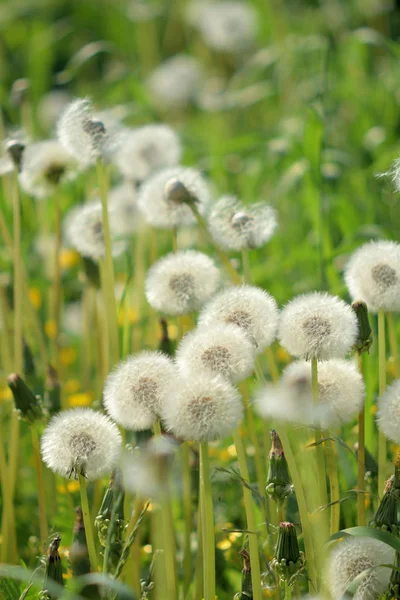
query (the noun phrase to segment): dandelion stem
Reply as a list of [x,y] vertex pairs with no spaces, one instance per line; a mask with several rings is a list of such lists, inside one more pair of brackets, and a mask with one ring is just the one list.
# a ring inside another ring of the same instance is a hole
[[82,511],[85,529],[86,539],[87,544],[90,563],[92,572],[97,572],[98,568],[97,557],[94,539],[93,530],[90,514],[87,492],[87,482],[84,476],[80,474],[79,477],[80,488],[81,504]]
[[251,284],[252,280],[251,273],[249,257],[249,252],[247,249],[243,249],[242,252],[242,261],[243,279],[244,283]]
[[258,489],[261,496],[264,497],[264,491],[266,476],[263,463],[261,446],[257,435],[254,417],[250,402],[250,396],[248,384],[244,383],[239,386],[242,394],[246,413],[248,430],[251,442],[255,449],[255,455],[254,455],[257,478]]
[[183,484],[182,488],[183,500],[184,530],[183,568],[183,580],[184,598],[187,595],[192,579],[191,539],[192,521],[192,490],[191,481],[190,458],[190,449],[189,445],[186,441],[181,447],[182,459],[182,474]]
[[[315,432],[315,443],[317,463],[319,487],[319,505],[322,507],[327,505],[328,501],[326,485],[326,475],[325,464],[324,449],[321,442],[322,438],[322,433],[320,429],[316,427]],[[317,405],[319,400],[318,383],[318,364],[317,359],[312,359],[311,363],[312,379],[312,392],[314,404]]]
[[[247,524],[247,528],[249,532],[249,544],[251,571],[253,598],[255,600],[261,600],[262,596],[261,585],[261,581],[260,564],[256,522],[254,514],[254,505],[251,490],[247,487],[242,485]],[[250,486],[250,479],[244,447],[242,439],[238,430],[233,432],[233,439],[237,454],[241,476]]]
[[203,549],[203,566],[204,588],[204,600],[215,600],[215,543],[214,522],[212,492],[211,486],[209,465],[208,446],[208,442],[202,442],[199,444],[200,456],[200,476],[201,498],[201,512],[202,518],[201,523],[202,527]]
[[387,312],[386,316],[388,328],[389,341],[390,351],[394,364],[394,374],[396,378],[400,378],[400,372],[399,355],[394,317],[392,312]]
[[[363,404],[358,416],[358,442],[357,465],[357,486],[358,490],[357,499],[358,526],[366,526],[365,493],[365,408]],[[361,374],[363,377],[363,354],[358,354],[358,366]]]
[[[335,449],[331,440],[327,440],[325,443],[325,452],[330,491],[330,500],[331,504],[330,511],[330,535],[334,534],[339,530],[340,522],[340,496],[338,472],[337,462]],[[327,431],[324,435],[325,438],[328,437]]]
[[39,516],[40,538],[43,546],[45,545],[48,539],[48,529],[46,507],[46,496],[44,483],[43,466],[40,453],[40,449],[38,433],[34,424],[31,428],[31,433],[33,452],[36,472],[37,480],[37,488],[38,500]]
[[[385,314],[381,309],[378,313],[378,352],[379,374],[379,394],[381,395],[385,391],[386,385],[386,349],[385,326]],[[379,430],[378,445],[378,495],[383,493],[386,477],[386,439],[384,434]]]
[[163,535],[163,545],[165,566],[167,597],[171,600],[175,600],[177,597],[177,576],[176,553],[175,537],[173,523],[171,504],[168,494],[166,499],[161,503],[161,516]]
[[54,200],[55,222],[55,237],[54,260],[54,265],[52,297],[51,318],[55,326],[55,332],[53,342],[53,350],[52,355],[56,369],[59,370],[59,345],[60,323],[61,295],[61,274],[60,255],[62,238],[61,233],[61,210],[59,192],[56,191]]

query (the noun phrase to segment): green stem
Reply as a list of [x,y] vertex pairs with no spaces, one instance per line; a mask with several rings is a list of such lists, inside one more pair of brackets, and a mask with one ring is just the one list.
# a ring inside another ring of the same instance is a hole
[[[366,526],[365,493],[365,408],[363,404],[358,416],[358,442],[357,465],[357,489],[358,487],[357,502],[358,526]],[[361,374],[363,377],[363,354],[358,354],[358,366]]]
[[92,572],[96,573],[98,569],[97,557],[94,539],[93,530],[90,514],[87,492],[87,481],[83,475],[79,475],[80,491],[81,501],[81,505],[85,529],[86,539],[87,544],[90,563]]
[[[336,455],[332,440],[327,440],[325,443],[326,462],[330,488],[330,503],[331,501],[330,514],[331,518],[330,525],[330,535],[332,535],[339,531],[340,523],[340,495],[338,469]],[[328,437],[328,433],[326,432],[323,437]]]
[[60,367],[59,360],[59,346],[60,324],[61,300],[61,276],[60,255],[62,239],[61,224],[61,210],[59,194],[57,190],[54,200],[55,220],[55,240],[54,263],[53,285],[52,294],[51,318],[55,325],[55,334],[53,342],[53,350],[52,354],[55,366],[58,371]]
[[184,531],[183,569],[183,582],[184,598],[187,594],[192,580],[192,568],[191,545],[192,517],[192,490],[191,481],[190,458],[190,449],[189,445],[186,441],[181,447],[182,461],[182,480],[183,485],[182,489],[183,499]]
[[199,446],[200,454],[200,473],[201,503],[203,550],[203,566],[204,588],[204,600],[215,600],[215,542],[214,523],[212,493],[210,477],[208,449],[208,442],[200,442]]
[[396,330],[393,313],[389,311],[386,315],[388,329],[390,352],[394,362],[394,373],[396,378],[400,378],[400,373],[399,354],[397,340]]
[[247,382],[243,382],[239,387],[242,394],[244,404],[246,413],[248,431],[251,442],[255,450],[255,455],[254,455],[257,479],[257,483],[259,492],[262,497],[264,496],[264,492],[266,477],[266,473],[264,469],[262,449],[257,435],[256,426],[253,412],[251,407],[249,386],[248,386]]
[[[315,432],[315,438],[318,475],[319,489],[319,506],[327,506],[328,500],[326,485],[326,475],[324,451],[323,446],[321,442],[322,438],[322,433],[320,429],[316,427]],[[311,363],[312,379],[312,392],[314,405],[317,405],[319,400],[318,383],[318,364],[317,359],[312,359]]]
[[242,263],[243,279],[244,283],[251,284],[252,282],[251,271],[249,257],[249,252],[247,249],[243,249],[242,252]]
[[[259,552],[257,534],[257,528],[254,513],[254,507],[252,494],[249,488],[242,485],[245,508],[249,541],[252,585],[253,597],[254,600],[261,600],[262,596]],[[244,447],[242,439],[238,430],[233,432],[233,439],[237,454],[241,476],[250,485],[250,479]]]
[[204,596],[203,591],[204,587],[203,583],[203,547],[201,531],[202,518],[201,509],[202,500],[201,498],[202,492],[201,487],[199,491],[200,498],[198,510],[197,521],[197,549],[195,570],[194,583],[193,596],[193,600],[202,600]]
[[[384,392],[386,387],[386,349],[385,326],[385,316],[384,312],[380,310],[378,313],[378,352],[379,374],[379,393],[381,396]],[[386,462],[387,458],[386,439],[384,434],[379,430],[378,445],[378,495],[383,494],[386,478]]]
[[174,533],[173,520],[170,500],[168,495],[161,505],[161,516],[163,535],[163,545],[165,566],[167,598],[170,600],[176,600],[177,596],[177,576],[176,553],[175,537]]
[[287,600],[291,600],[292,594],[292,587],[285,578],[285,594],[284,599]]
[[48,539],[48,529],[46,507],[46,496],[43,472],[43,466],[40,453],[40,447],[38,434],[34,424],[31,428],[32,445],[37,479],[37,487],[38,501],[39,515],[40,537],[42,544],[42,548],[45,545]]

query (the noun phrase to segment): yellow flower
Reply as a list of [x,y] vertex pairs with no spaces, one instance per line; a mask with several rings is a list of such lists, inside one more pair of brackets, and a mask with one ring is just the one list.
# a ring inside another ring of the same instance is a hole
[[77,353],[75,349],[70,347],[66,347],[68,348],[62,348],[60,351],[60,361],[63,366],[69,366],[75,363],[77,359]]
[[222,540],[217,543],[217,547],[222,550],[228,550],[232,545],[231,541],[229,539],[225,539],[223,540]]
[[371,406],[370,411],[371,415],[375,415],[377,411],[377,405],[375,404]]
[[58,484],[56,488],[59,493],[64,494],[67,492],[67,489],[64,484]]
[[70,493],[73,493],[79,491],[80,487],[80,485],[78,481],[71,481],[67,483],[67,488]]
[[231,458],[231,456],[228,449],[224,448],[226,449],[222,449],[219,454],[219,458],[221,462],[229,462]]
[[276,351],[276,355],[279,361],[279,362],[286,363],[290,362],[291,358],[289,354],[284,348],[280,347],[278,347],[278,348]]
[[142,549],[144,553],[149,554],[153,553],[152,552],[152,545],[150,544],[146,544]]
[[80,389],[81,385],[79,380],[75,379],[68,379],[64,385],[64,389],[67,394],[73,394],[77,393]]
[[39,309],[41,307],[42,301],[42,297],[41,293],[39,289],[32,287],[34,288],[30,288],[28,293],[29,295],[29,299],[32,305],[35,309]]
[[[139,315],[137,309],[132,307],[129,307],[127,313],[127,317],[129,325],[130,324],[136,323],[138,320]],[[118,319],[119,326],[123,327],[125,320],[125,309],[121,308],[119,312]]]
[[82,392],[82,393],[73,394],[68,397],[68,402],[69,406],[73,407],[88,406],[92,403],[93,397],[92,393],[87,392],[87,393]]
[[234,444],[233,444],[229,446],[227,450],[228,450],[229,455],[232,457],[236,457],[237,455],[237,453],[236,448]]
[[174,324],[169,324],[168,327],[168,331],[170,340],[176,340],[178,335],[178,327]]
[[54,320],[48,320],[45,324],[45,332],[48,337],[48,338],[53,339],[55,338],[57,332],[57,328],[56,323]]
[[0,403],[3,402],[7,401],[11,399],[12,399],[12,395],[11,391],[8,386],[0,386]]
[[62,249],[60,253],[59,262],[61,269],[67,270],[77,265],[80,261],[80,255],[72,249]]

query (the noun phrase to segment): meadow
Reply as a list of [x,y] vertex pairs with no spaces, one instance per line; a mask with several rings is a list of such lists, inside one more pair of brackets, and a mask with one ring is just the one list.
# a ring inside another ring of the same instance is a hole
[[398,512],[400,490],[400,358],[398,349],[400,298],[399,10],[393,0],[148,0],[80,0],[17,0],[0,5],[0,180],[0,599],[243,600],[354,597],[358,600],[400,597],[400,535]]

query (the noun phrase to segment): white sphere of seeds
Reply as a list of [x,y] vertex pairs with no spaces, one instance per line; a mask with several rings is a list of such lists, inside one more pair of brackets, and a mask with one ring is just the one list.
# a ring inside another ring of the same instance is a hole
[[208,377],[203,374],[193,375],[176,381],[175,388],[166,399],[162,408],[162,420],[166,427],[171,432],[179,439],[204,442],[223,438],[239,425],[243,415],[243,409],[240,394],[237,389],[222,376]]
[[265,291],[255,286],[243,285],[245,286],[229,288],[220,292],[209,302],[205,305],[199,316],[198,323],[200,327],[212,327],[219,324],[232,324],[241,328],[256,347],[256,352],[261,352],[274,341],[277,332],[279,313],[275,299]]
[[400,244],[393,241],[373,241],[364,245],[354,252],[345,268],[345,281],[353,300],[364,300],[370,312],[385,311],[400,311]]
[[189,376],[193,373],[207,372],[209,376],[220,374],[235,382],[245,379],[253,372],[255,355],[254,346],[239,327],[232,325],[217,325],[208,329],[196,329],[187,334],[182,340],[176,352],[176,361],[179,368],[184,375]]
[[357,600],[374,600],[381,596],[390,581],[391,568],[379,567],[380,564],[394,564],[394,550],[385,543],[369,538],[357,538],[349,537],[337,543],[329,558],[327,570],[327,582],[329,591],[333,600],[339,600],[344,596],[347,589],[354,579],[364,571],[369,570],[362,578],[359,586],[353,598]]
[[336,357],[341,358],[350,351],[356,340],[358,328],[356,315],[350,306],[336,296],[332,296],[326,293],[315,292],[296,297],[282,309],[279,333],[280,343],[294,356],[309,359],[328,359]]
[[206,211],[211,201],[211,196],[207,182],[199,171],[193,168],[181,167],[176,167],[162,170],[152,176],[141,186],[138,198],[138,206],[146,222],[157,228],[166,229],[171,229],[175,227],[195,223],[195,218],[190,207],[186,202],[187,198],[196,205],[197,210],[202,214]]
[[114,370],[109,374],[105,383],[103,394],[103,400],[106,411],[115,421],[126,429],[137,431],[144,430],[152,427],[160,415],[161,406],[170,387],[176,379],[177,373],[176,367],[169,357],[157,351],[144,351],[138,354],[130,356],[118,364]]
[[110,472],[117,463],[120,453],[122,440],[117,427],[106,415],[88,408],[79,408],[61,412],[52,418],[45,430],[41,439],[41,452],[43,460],[50,469],[64,477],[77,479],[80,474],[91,480],[95,480]]
[[178,110],[183,108],[192,102],[196,97],[200,89],[203,77],[201,67],[198,61],[194,58],[190,56],[180,54],[167,59],[152,72],[147,82],[147,86],[151,98],[154,103],[161,108],[165,109]]
[[378,401],[377,423],[379,430],[383,432],[386,437],[397,444],[400,444],[400,379],[397,379],[390,385],[380,397]]
[[170,315],[181,315],[196,311],[214,294],[220,282],[220,273],[213,260],[203,253],[192,250],[186,250],[175,253],[168,254],[153,265],[147,275],[145,287],[147,300],[152,307],[161,312]]

